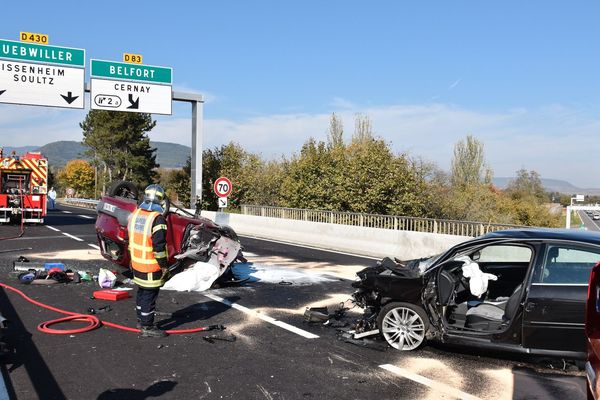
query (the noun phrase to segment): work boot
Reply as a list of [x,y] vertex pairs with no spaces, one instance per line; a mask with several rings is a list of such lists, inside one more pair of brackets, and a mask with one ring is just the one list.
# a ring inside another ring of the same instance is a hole
[[153,325],[154,326],[142,326],[141,329],[141,336],[144,337],[164,337],[168,336],[168,333],[164,330],[160,329]]

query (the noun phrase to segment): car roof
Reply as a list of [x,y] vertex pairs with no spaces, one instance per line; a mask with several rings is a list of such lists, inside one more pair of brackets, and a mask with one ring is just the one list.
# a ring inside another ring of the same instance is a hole
[[561,240],[583,242],[598,245],[600,245],[600,232],[594,231],[590,231],[579,229],[565,229],[543,228],[522,228],[520,229],[514,229],[492,232],[478,238],[476,239],[523,239],[546,240]]

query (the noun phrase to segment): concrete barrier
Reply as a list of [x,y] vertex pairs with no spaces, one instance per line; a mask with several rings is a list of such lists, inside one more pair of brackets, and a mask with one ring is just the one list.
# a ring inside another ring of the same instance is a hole
[[443,252],[452,246],[470,239],[472,237],[372,228],[314,222],[215,212],[202,211],[202,215],[220,224],[230,225],[239,235],[275,240],[362,255],[377,257],[391,256],[404,260],[430,256]]

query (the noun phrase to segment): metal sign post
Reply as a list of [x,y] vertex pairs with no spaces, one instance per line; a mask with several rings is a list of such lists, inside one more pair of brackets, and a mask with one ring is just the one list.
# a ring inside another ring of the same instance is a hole
[[[179,92],[172,92],[172,100],[176,101],[192,103],[192,129],[191,134],[192,138],[191,155],[191,187],[190,208],[194,208],[197,202],[201,201],[202,195],[202,165],[203,109],[204,100],[202,94]],[[85,92],[90,93],[90,84],[85,84]]]

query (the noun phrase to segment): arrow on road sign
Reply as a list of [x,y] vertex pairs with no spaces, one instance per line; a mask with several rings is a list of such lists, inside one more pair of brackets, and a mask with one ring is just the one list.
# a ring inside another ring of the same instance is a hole
[[139,96],[134,102],[133,97],[133,95],[130,93],[128,98],[131,105],[126,108],[131,109],[138,109],[139,107]]
[[69,104],[70,104],[80,96],[72,96],[72,92],[69,91],[67,95],[67,96],[61,94],[61,97]]
[[7,90],[1,90],[0,92],[0,96],[1,95]]

